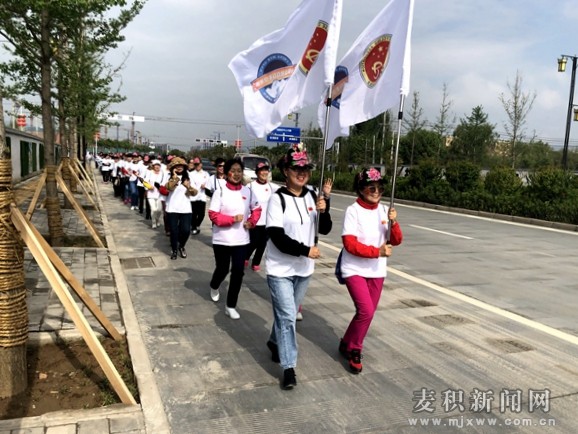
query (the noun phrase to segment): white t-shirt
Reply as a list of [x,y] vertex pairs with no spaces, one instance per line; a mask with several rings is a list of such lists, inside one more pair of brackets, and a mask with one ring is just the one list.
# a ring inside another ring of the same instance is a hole
[[[268,205],[266,227],[282,227],[287,236],[307,246],[314,246],[317,214],[316,207],[312,194],[309,193],[302,197],[289,196],[284,194],[285,204],[285,211],[283,211],[279,194],[272,194]],[[314,260],[305,256],[293,256],[280,252],[272,241],[268,239],[267,246],[266,266],[268,275],[280,277],[299,276],[304,277],[312,275],[314,270]]]
[[146,192],[147,198],[156,199],[160,198],[161,195],[159,191],[154,185],[156,183],[163,185],[168,181],[167,175],[161,170],[158,174],[153,171],[155,170],[149,170],[146,174],[144,179],[154,187],[153,190],[147,190]]
[[264,184],[262,184],[256,181],[252,181],[248,186],[257,198],[260,205],[261,205],[262,211],[259,221],[257,222],[257,226],[263,226],[266,224],[268,204],[269,200],[271,196],[279,187],[278,185],[274,184],[268,182]]
[[[346,209],[344,220],[342,235],[352,235],[356,236],[359,242],[363,244],[379,248],[386,241],[386,237],[388,226],[388,207],[380,203],[377,208],[373,210],[367,209],[355,202]],[[343,277],[350,277],[355,275],[372,278],[386,277],[387,272],[387,257],[371,258],[366,258],[353,255],[343,249],[341,268]]]
[[259,206],[256,196],[251,194],[250,189],[246,186],[242,186],[240,190],[231,190],[224,184],[221,191],[217,191],[213,196],[208,210],[231,216],[243,214],[244,218],[242,222],[236,222],[231,226],[221,227],[213,224],[213,244],[232,246],[247,245],[250,241],[249,231],[242,226],[247,220],[251,214],[251,210]]
[[209,177],[209,179],[205,189],[209,190],[214,193],[225,186],[226,182],[226,178],[217,178],[214,174]]
[[200,187],[203,185],[207,186],[209,179],[210,175],[206,171],[202,170],[198,171],[197,170],[193,170],[189,172],[189,177],[191,180],[191,186],[194,186],[198,191],[197,195],[190,197],[191,202],[196,201],[206,201],[205,189]]
[[172,213],[187,214],[192,212],[191,206],[189,198],[186,194],[188,190],[184,185],[179,181],[178,185],[169,194],[166,198],[166,213]]

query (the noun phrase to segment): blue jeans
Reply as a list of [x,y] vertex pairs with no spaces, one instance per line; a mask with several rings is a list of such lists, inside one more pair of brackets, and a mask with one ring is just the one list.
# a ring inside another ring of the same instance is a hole
[[270,337],[270,341],[277,344],[278,348],[281,368],[286,369],[296,367],[298,352],[298,348],[296,336],[296,313],[307,291],[309,281],[311,276],[301,277],[302,276],[280,277],[267,275],[267,280],[271,295],[274,318],[274,322]]
[[131,202],[131,206],[138,206],[139,202],[138,201],[139,199],[137,185],[137,181],[129,181],[129,191]]

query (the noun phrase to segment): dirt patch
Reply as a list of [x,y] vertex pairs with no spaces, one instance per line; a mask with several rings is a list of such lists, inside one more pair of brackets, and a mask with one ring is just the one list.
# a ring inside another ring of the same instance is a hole
[[[99,247],[92,236],[88,235],[78,235],[74,236],[66,235],[63,238],[62,243],[57,247],[71,247],[94,248]],[[42,236],[47,240],[52,247],[49,234],[43,234]],[[106,240],[101,237],[101,240],[107,248]]]
[[[83,340],[78,341],[59,341],[55,344],[36,345],[29,342],[27,352],[28,374],[28,389],[20,395],[10,398],[0,399],[0,419],[8,419],[37,416],[54,411],[97,408],[121,402],[110,385],[94,356]],[[101,343],[135,399],[139,400],[137,387],[132,368],[126,340],[117,342],[110,338],[101,339]]]

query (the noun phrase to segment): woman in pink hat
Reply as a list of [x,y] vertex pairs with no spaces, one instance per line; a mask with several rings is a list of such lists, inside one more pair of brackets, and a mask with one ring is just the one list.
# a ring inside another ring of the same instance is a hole
[[[358,196],[356,201],[346,209],[343,226],[342,239],[344,247],[341,254],[341,273],[354,304],[356,311],[339,345],[339,351],[348,361],[351,372],[357,374],[362,371],[362,357],[363,343],[377,308],[387,272],[387,259],[392,253],[392,247],[401,244],[403,236],[397,220],[397,211],[380,203],[384,188],[384,180],[377,169],[363,169],[354,179],[354,190]],[[387,240],[387,233],[390,226],[390,240]]]

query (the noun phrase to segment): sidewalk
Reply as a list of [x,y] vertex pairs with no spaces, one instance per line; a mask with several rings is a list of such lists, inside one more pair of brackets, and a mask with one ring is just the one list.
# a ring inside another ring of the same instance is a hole
[[[0,421],[0,434],[40,433],[55,434],[63,433],[94,434],[100,433],[129,434],[146,433],[144,418],[141,405],[134,406],[118,404],[109,407],[86,410],[74,410],[49,413],[41,416]],[[125,324],[131,324],[125,311],[130,311],[130,307],[121,306],[121,299],[130,301],[125,284],[124,290],[118,285],[120,269],[114,270],[115,257],[109,252],[112,239],[107,236],[108,248],[59,247],[54,250],[121,334],[126,334]],[[45,277],[34,260],[29,250],[25,249],[24,265],[28,300],[30,341],[53,342],[57,336],[67,339],[81,339],[81,336]],[[65,235],[70,236],[91,236],[74,209],[61,209]],[[99,233],[105,234],[106,216],[101,216],[99,211],[93,209],[79,192],[75,197],[84,207],[89,217],[95,225]],[[46,209],[36,209],[32,218],[32,222],[41,234],[48,234]],[[78,300],[78,304],[94,331],[99,335],[105,334],[104,329],[83,304]],[[28,203],[21,204],[21,209],[27,209]]]

